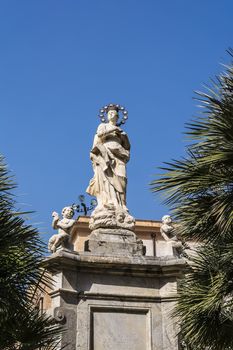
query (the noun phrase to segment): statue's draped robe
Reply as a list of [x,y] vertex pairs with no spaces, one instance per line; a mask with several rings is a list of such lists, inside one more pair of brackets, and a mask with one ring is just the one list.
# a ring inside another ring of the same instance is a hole
[[87,193],[93,196],[96,196],[98,203],[98,207],[108,206],[112,205],[115,207],[126,207],[126,186],[127,182],[126,171],[126,163],[128,162],[130,153],[130,144],[127,135],[120,128],[110,124],[101,123],[98,127],[91,152],[91,158],[93,166],[94,174],[87,189]]

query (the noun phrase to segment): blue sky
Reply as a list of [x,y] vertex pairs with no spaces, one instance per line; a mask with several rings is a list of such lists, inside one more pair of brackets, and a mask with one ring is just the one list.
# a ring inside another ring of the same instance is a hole
[[163,162],[182,156],[186,145],[183,133],[185,124],[198,112],[193,99],[193,91],[203,89],[203,84],[222,70],[221,64],[230,61],[225,50],[232,45],[232,23],[233,1],[172,0],[168,1],[145,0],[4,0],[0,2],[0,105],[1,131],[0,148],[19,186],[17,192],[18,208],[37,211],[30,219],[44,234],[46,240],[52,233],[50,213],[54,210],[61,212],[62,207],[77,201],[79,194],[84,193],[92,174],[92,169],[89,154],[94,134],[99,122],[97,115],[100,107],[111,102],[124,105],[129,112],[129,119],[125,127],[131,141],[131,159],[128,165],[128,209],[137,218],[157,220],[169,210],[161,204],[161,198],[150,193],[149,184]]

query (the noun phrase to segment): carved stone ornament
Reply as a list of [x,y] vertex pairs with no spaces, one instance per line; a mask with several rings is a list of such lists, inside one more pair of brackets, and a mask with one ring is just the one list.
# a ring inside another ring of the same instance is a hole
[[177,240],[177,238],[174,231],[174,228],[171,216],[169,215],[164,215],[162,218],[162,224],[160,230],[161,234],[166,241]]
[[102,227],[114,228],[118,228],[118,227],[126,229],[131,229],[134,227],[135,223],[135,219],[128,212],[128,211],[120,208],[110,207],[106,208],[97,208],[94,210],[90,219],[89,226],[91,230],[97,229]]
[[64,324],[66,321],[65,311],[64,308],[60,307],[56,307],[54,310],[54,319],[58,322]]
[[71,218],[74,216],[74,210],[72,207],[68,206],[63,208],[62,213],[62,219],[60,219],[58,213],[53,211],[52,215],[53,219],[52,223],[52,227],[56,230],[58,230],[57,234],[55,234],[49,239],[48,248],[52,253],[56,252],[58,249],[63,248],[67,248],[69,243],[70,233],[73,226],[75,222],[76,221]]
[[174,254],[176,256],[181,256],[181,255],[183,248],[182,242],[177,238],[173,224],[172,219],[170,215],[164,215],[162,218],[162,224],[160,230],[162,236],[165,240],[166,241],[171,243],[173,248]]
[[[92,149],[90,153],[90,157],[93,165],[94,175],[89,184],[87,191],[91,196],[95,196],[97,200],[97,206],[91,215],[90,228],[92,230],[100,228],[118,228],[133,229],[135,224],[134,218],[130,215],[126,205],[126,188],[127,184],[126,165],[130,157],[130,143],[127,134],[119,127],[118,118],[118,113],[123,107],[111,104],[103,108],[103,112],[107,112],[107,120],[101,116],[103,122],[100,124],[95,135]],[[127,114],[123,115],[127,118]]]

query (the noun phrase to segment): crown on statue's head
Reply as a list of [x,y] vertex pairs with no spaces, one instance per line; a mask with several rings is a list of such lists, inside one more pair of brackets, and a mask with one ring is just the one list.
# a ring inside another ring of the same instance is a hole
[[116,104],[111,103],[101,108],[100,111],[99,117],[103,123],[105,123],[107,122],[106,115],[110,110],[114,110],[122,113],[122,117],[120,122],[116,125],[120,126],[120,125],[125,123],[128,118],[128,112],[124,109],[126,108],[118,104]]
[[107,112],[111,110],[114,110],[118,112],[120,107],[119,105],[113,104],[109,104],[107,107],[107,111],[106,109]]

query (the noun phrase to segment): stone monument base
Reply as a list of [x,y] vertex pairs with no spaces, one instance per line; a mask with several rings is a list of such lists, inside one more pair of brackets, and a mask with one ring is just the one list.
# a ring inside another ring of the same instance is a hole
[[50,312],[67,330],[62,336],[61,347],[66,346],[66,350],[178,350],[177,327],[176,320],[170,317],[176,302],[176,280],[184,271],[186,264],[183,259],[169,258],[159,258],[127,255],[123,256],[102,256],[86,252],[80,253],[63,251],[59,251],[46,259],[45,265],[54,277],[54,288],[50,294],[52,301]]
[[145,248],[141,240],[138,240],[134,232],[126,229],[120,228],[100,228],[95,230],[90,234],[89,239],[86,243],[85,250],[90,252],[94,252],[95,254],[120,256],[118,255],[145,255]]

